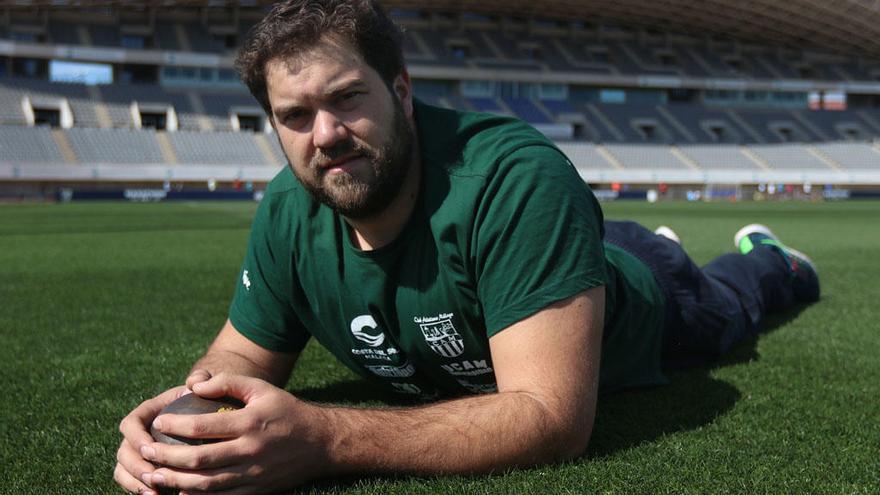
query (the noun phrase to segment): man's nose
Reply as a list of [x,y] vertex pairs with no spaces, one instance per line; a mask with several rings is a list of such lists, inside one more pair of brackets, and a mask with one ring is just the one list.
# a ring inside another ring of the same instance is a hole
[[348,138],[348,130],[340,119],[336,115],[331,112],[319,110],[315,117],[313,132],[313,145],[317,148],[330,148],[339,142]]

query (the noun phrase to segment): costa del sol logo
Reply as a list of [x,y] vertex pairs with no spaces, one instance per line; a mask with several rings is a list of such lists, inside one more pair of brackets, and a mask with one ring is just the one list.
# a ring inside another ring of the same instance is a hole
[[362,315],[353,319],[350,326],[351,332],[356,339],[365,343],[371,347],[379,347],[385,342],[385,335],[381,329],[377,330],[378,325],[374,318],[370,315]]

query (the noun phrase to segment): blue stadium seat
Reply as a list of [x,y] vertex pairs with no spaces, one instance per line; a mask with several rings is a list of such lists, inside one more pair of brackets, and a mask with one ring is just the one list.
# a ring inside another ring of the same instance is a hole
[[503,98],[504,103],[513,111],[515,115],[521,119],[534,124],[548,124],[553,122],[541,109],[537,107],[531,99],[521,98]]

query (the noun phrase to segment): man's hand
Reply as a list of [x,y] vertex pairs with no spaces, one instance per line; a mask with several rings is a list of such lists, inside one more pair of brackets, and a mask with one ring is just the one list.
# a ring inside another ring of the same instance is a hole
[[142,403],[121,421],[119,428],[124,437],[117,453],[117,463],[114,470],[114,479],[125,491],[147,495],[153,492],[143,481],[156,467],[144,459],[141,453],[143,448],[155,441],[149,432],[150,425],[159,413],[167,404],[184,395],[191,392],[191,388],[197,383],[210,379],[211,375],[208,371],[199,369],[193,371],[186,381],[186,386],[176,387]]
[[221,414],[199,415],[162,415],[153,422],[154,427],[167,434],[192,438],[221,440],[216,443],[193,446],[169,445],[151,442],[144,450],[145,458],[163,467],[147,473],[145,480],[151,488],[172,487],[185,491],[209,491],[227,494],[272,492],[289,488],[325,474],[327,439],[321,409],[298,400],[290,394],[262,380],[237,375],[221,374],[205,382],[193,384],[194,393],[207,398],[233,397],[245,402],[245,408]]
[[123,439],[117,453],[117,463],[114,470],[114,480],[127,492],[145,495],[155,493],[142,480],[156,469],[149,461],[145,460],[141,454],[141,449],[155,442],[149,432],[150,425],[153,420],[166,405],[188,392],[186,386],[179,386],[171,389],[153,398],[143,402],[121,421],[119,429],[123,436]]

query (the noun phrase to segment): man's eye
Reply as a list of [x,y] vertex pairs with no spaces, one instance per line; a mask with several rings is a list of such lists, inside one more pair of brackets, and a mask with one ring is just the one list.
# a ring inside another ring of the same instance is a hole
[[343,102],[350,101],[358,96],[363,93],[362,92],[354,91],[350,92],[347,92],[342,94],[338,99],[339,102]]
[[292,111],[284,115],[283,121],[287,123],[292,123],[296,122],[300,120],[305,116],[306,112],[302,111]]

